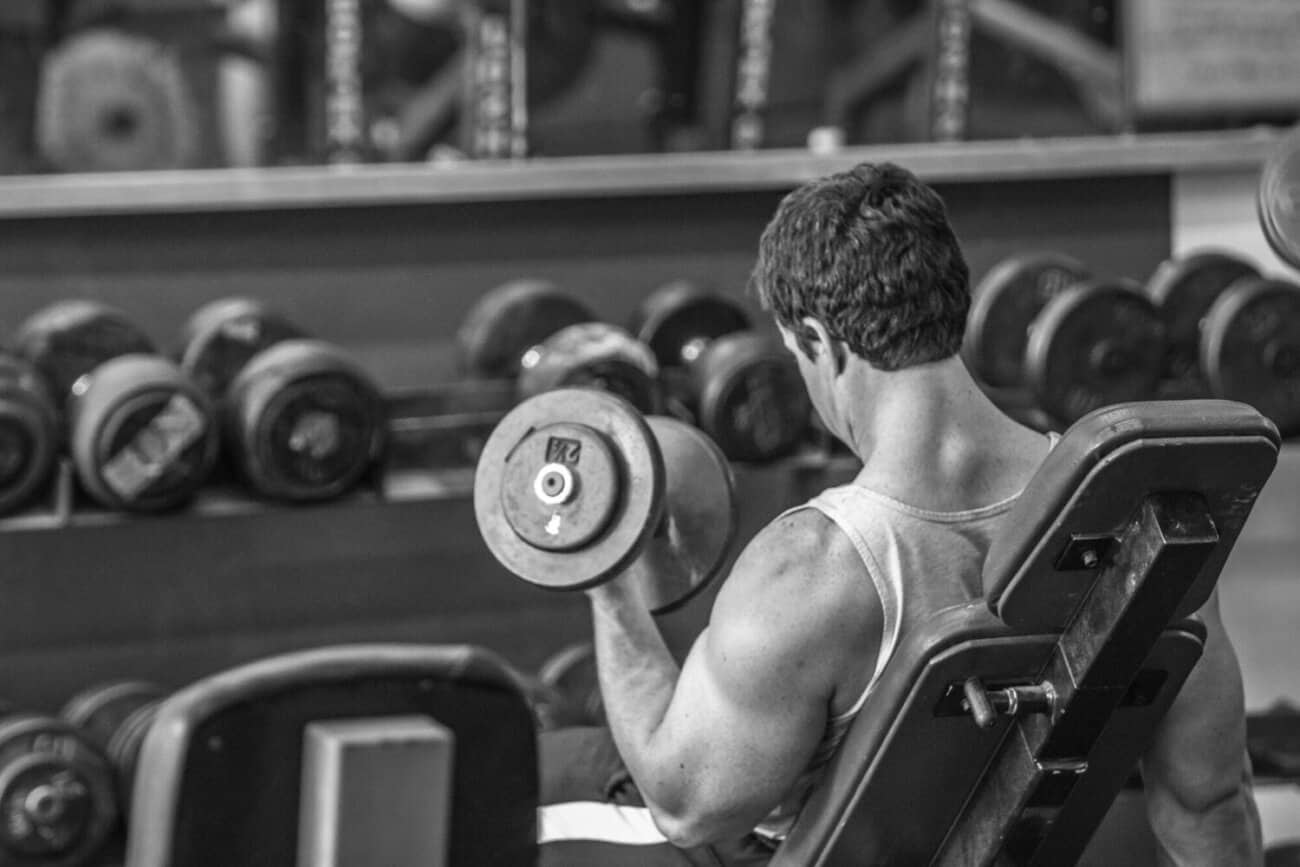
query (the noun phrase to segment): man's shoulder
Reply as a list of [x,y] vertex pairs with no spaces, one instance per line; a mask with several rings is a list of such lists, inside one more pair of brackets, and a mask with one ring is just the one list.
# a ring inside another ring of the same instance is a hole
[[741,552],[717,599],[714,619],[733,617],[753,622],[776,617],[793,626],[807,620],[814,628],[853,606],[855,615],[864,613],[858,602],[878,606],[866,568],[852,541],[834,521],[815,508],[802,508],[785,513],[767,524]]

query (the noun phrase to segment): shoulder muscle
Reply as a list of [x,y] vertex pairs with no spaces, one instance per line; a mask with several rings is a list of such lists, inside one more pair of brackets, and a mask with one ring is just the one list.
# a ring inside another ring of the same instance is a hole
[[709,627],[709,652],[744,657],[768,667],[773,680],[798,683],[829,696],[839,688],[838,678],[849,659],[878,650],[883,618],[880,602],[860,556],[846,534],[830,519],[816,509],[802,509],[786,514],[767,525],[742,552],[716,598]]

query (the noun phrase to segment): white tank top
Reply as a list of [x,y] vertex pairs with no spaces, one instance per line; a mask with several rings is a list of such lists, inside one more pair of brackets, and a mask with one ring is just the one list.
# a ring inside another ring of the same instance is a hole
[[[783,802],[755,831],[762,836],[782,840],[871,691],[898,644],[900,636],[942,609],[965,603],[982,596],[982,567],[992,541],[1019,494],[973,510],[941,512],[917,508],[855,483],[829,489],[785,514],[807,508],[818,510],[837,525],[852,542],[879,597],[883,614],[883,635],[868,686],[850,708],[828,719],[826,729],[808,766]],[[1051,434],[1050,441],[1053,446],[1060,437]]]

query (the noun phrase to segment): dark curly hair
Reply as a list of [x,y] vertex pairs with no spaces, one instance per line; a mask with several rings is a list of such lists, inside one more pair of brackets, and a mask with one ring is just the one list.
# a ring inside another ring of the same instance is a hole
[[810,331],[800,323],[808,315],[824,324],[829,334],[878,369],[889,371],[953,356],[960,347],[970,302],[969,271],[940,196],[910,172],[892,163],[868,164],[805,184],[785,197],[763,233],[750,285],[765,309],[796,336],[801,351],[812,358]]

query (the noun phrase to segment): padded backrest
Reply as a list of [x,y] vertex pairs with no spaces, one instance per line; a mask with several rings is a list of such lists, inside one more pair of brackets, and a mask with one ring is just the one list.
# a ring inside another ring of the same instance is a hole
[[1219,399],[1124,404],[1096,411],[1072,425],[1027,486],[989,552],[983,573],[987,602],[1005,623],[1021,629],[1062,629],[1095,578],[1095,571],[1072,560],[1081,547],[1070,540],[1094,535],[1101,541],[1114,536],[1149,494],[1182,490],[1203,494],[1221,541],[1179,607],[1177,616],[1186,616],[1204,604],[1259,492],[1276,462],[1280,440],[1275,426],[1250,406]]
[[357,645],[333,647],[274,657],[204,679],[164,701],[143,745],[130,818],[127,863],[135,867],[285,867],[296,863],[304,729],[311,722],[357,718],[426,716],[452,731],[455,737],[448,864],[530,864],[536,861],[537,757],[533,718],[518,680],[506,664],[486,651],[464,646]]
[[[1018,846],[1038,864],[1073,863],[1201,654],[1205,631],[1196,621],[1170,626],[1172,610],[1185,614],[1202,605],[1278,455],[1276,428],[1252,408],[1223,400],[1129,404],[1094,412],[1072,426],[1029,484],[987,558],[984,573],[987,598],[939,613],[906,634],[780,851],[774,867],[801,865],[980,863],[1004,847]],[[1049,715],[997,716],[990,728],[980,728],[962,707],[963,683],[973,676],[986,689],[1051,683],[1057,712]],[[1090,616],[1073,619],[1085,598]]]
[[924,864],[951,825],[993,750],[1006,734],[1008,721],[1000,721],[993,729],[979,729],[962,713],[934,713],[942,701],[952,698],[949,687],[976,673],[995,679],[1041,668],[1050,655],[1054,636],[1020,642],[981,602],[976,602],[935,613],[923,626],[905,635],[770,867],[806,867],[836,864]]
[[[990,686],[1032,682],[1049,660],[1058,636],[1052,633],[1017,634],[993,617],[981,601],[941,611],[904,638],[770,867],[858,867],[862,865],[924,865],[933,861],[997,751],[1017,732],[1014,718],[1002,716],[991,729],[979,728],[961,708],[962,681],[974,675]],[[1064,851],[1088,839],[1199,656],[1205,631],[1190,621],[1167,631],[1158,641],[1089,759],[1089,773],[1077,784],[1045,851]]]

